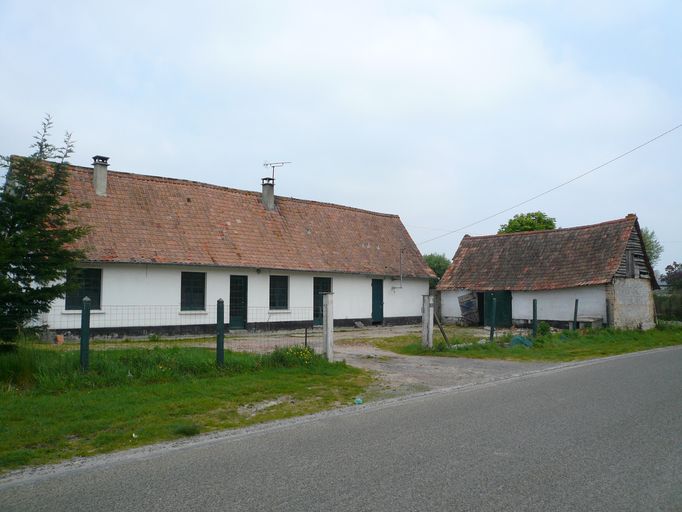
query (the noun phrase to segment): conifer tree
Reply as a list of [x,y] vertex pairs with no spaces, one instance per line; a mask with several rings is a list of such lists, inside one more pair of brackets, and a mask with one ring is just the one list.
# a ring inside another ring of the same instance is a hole
[[66,275],[84,256],[83,251],[73,248],[73,243],[86,233],[86,228],[73,223],[71,216],[72,210],[86,205],[69,203],[67,199],[68,183],[68,166],[67,159],[74,149],[71,136],[67,131],[62,147],[57,148],[48,141],[53,124],[49,114],[43,121],[41,128],[34,137],[33,152],[29,157],[2,157],[2,166],[8,169],[0,193],[0,339],[13,340],[29,322],[40,313],[48,311],[52,301],[64,294],[67,288]]

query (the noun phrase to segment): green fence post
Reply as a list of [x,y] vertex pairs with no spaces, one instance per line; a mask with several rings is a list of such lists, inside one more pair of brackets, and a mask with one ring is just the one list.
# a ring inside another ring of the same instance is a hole
[[532,335],[534,338],[537,337],[537,299],[533,299],[533,310],[532,331]]
[[573,329],[574,331],[577,330],[577,326],[578,322],[577,321],[578,311],[579,299],[575,299],[574,313],[573,320]]
[[491,316],[491,320],[490,341],[492,342],[494,339],[495,332],[496,316],[496,299],[494,296],[492,299]]
[[88,297],[84,297],[82,301],[81,324],[80,349],[80,366],[82,371],[87,371],[89,367],[89,348],[90,326],[90,309],[91,301]]
[[224,303],[223,299],[218,299],[217,304],[217,324],[216,353],[216,362],[218,366],[224,366]]

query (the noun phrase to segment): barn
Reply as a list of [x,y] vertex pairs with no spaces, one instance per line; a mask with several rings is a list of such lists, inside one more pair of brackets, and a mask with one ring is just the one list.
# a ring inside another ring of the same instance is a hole
[[449,267],[438,285],[441,315],[447,321],[469,324],[492,325],[492,299],[495,298],[495,325],[500,326],[528,326],[533,319],[533,301],[536,301],[538,318],[558,327],[567,326],[573,319],[577,300],[579,322],[584,325],[647,329],[655,325],[653,290],[658,288],[644,245],[636,214],[630,214],[623,218],[596,224],[562,229],[481,236],[465,235]]

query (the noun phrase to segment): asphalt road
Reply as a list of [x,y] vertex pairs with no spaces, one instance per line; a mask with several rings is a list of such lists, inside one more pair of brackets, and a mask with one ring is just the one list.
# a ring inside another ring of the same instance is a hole
[[682,510],[682,348],[676,347],[543,371],[503,381],[438,392],[228,435],[221,439],[205,439],[179,448],[157,449],[141,455],[106,458],[95,464],[63,468],[0,482],[0,511],[182,510],[313,510],[330,511],[465,510],[612,511]]

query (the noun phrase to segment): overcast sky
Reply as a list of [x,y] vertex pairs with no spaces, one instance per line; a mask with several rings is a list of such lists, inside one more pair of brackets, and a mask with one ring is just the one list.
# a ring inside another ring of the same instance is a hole
[[53,115],[55,142],[68,130],[78,142],[71,163],[89,166],[95,153],[110,156],[110,169],[195,180],[247,190],[259,190],[264,161],[293,161],[276,174],[276,194],[399,214],[421,251],[453,255],[463,234],[492,234],[514,213],[540,210],[556,218],[560,227],[589,224],[637,213],[641,225],[654,229],[665,250],[657,269],[682,258],[682,128],[614,163],[512,211],[428,243],[424,241],[475,222],[573,178],[682,123],[682,3],[677,0],[478,1],[208,2],[92,2],[0,0],[0,154],[25,154],[45,112]]

